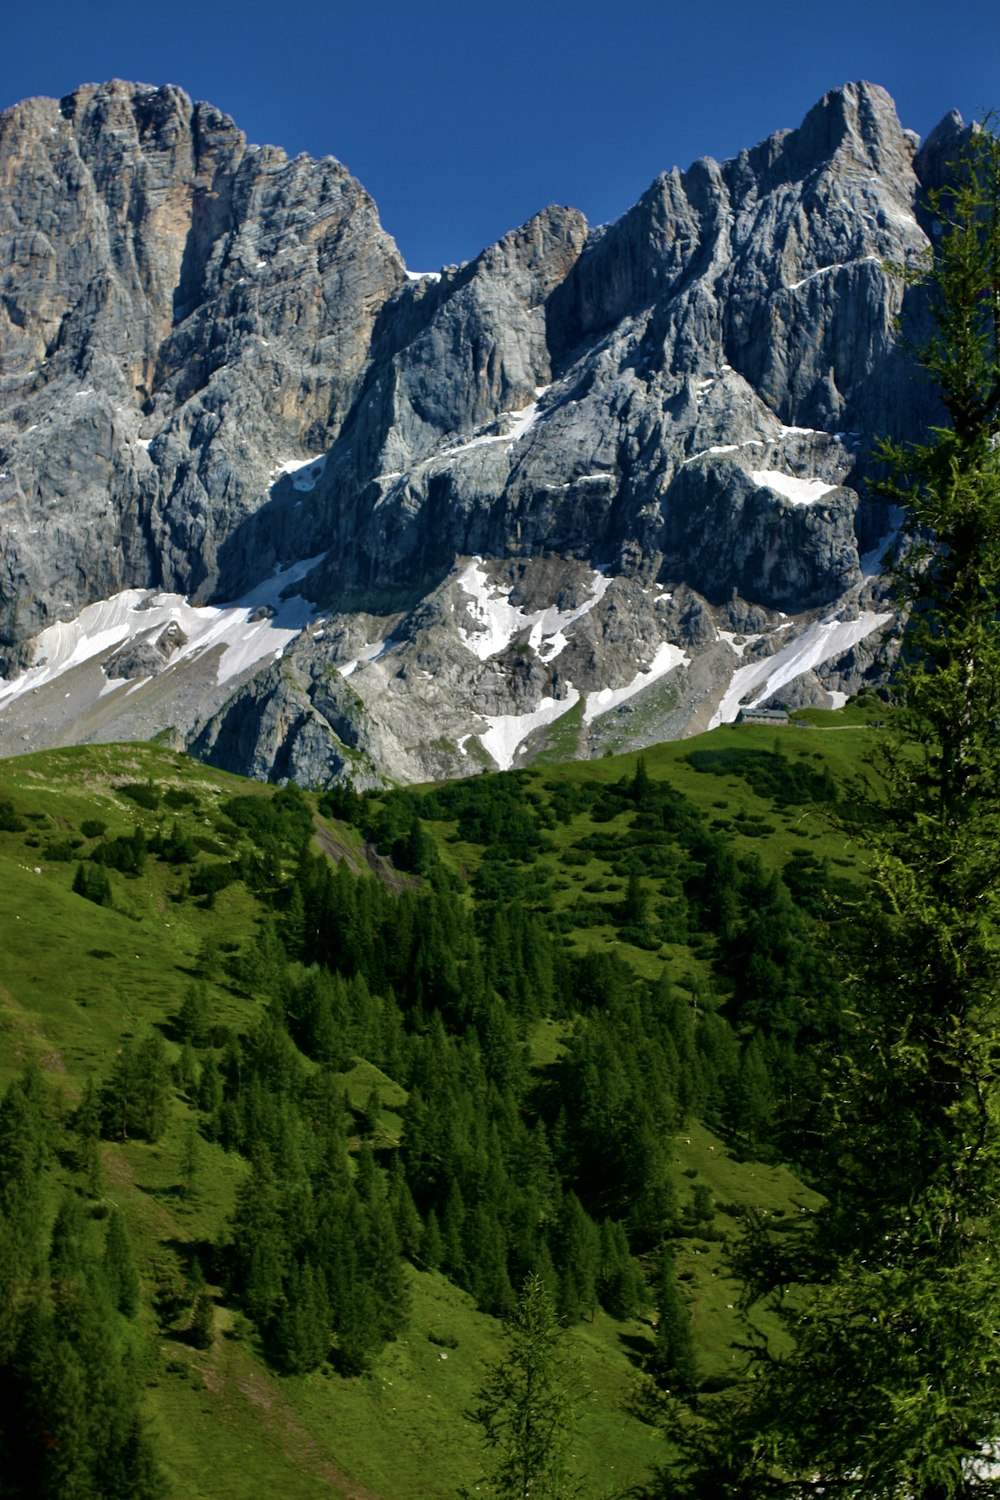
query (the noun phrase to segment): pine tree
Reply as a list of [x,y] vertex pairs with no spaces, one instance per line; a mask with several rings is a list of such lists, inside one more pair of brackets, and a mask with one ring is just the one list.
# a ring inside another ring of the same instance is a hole
[[309,1261],[301,1267],[294,1266],[288,1278],[285,1299],[276,1318],[272,1339],[279,1364],[290,1373],[302,1373],[315,1368],[324,1361],[329,1351],[331,1339],[331,1316],[323,1278]]
[[183,1138],[180,1163],[181,1176],[184,1195],[189,1201],[195,1197],[200,1163],[200,1145],[198,1131],[193,1122],[189,1122],[185,1129]]
[[163,1042],[157,1034],[151,1034],[139,1041],[125,1043],[120,1050],[114,1069],[101,1094],[102,1123],[105,1134],[112,1138],[127,1140],[132,1136],[155,1142],[165,1129],[169,1091],[170,1068]]
[[435,1270],[439,1268],[444,1258],[444,1248],[437,1215],[432,1207],[427,1214],[421,1243],[420,1254],[422,1263],[430,1270]]
[[178,1016],[178,1026],[182,1037],[196,1047],[201,1048],[209,1043],[210,1013],[206,986],[203,980],[199,979],[189,987]]
[[190,1338],[195,1347],[205,1350],[211,1347],[214,1339],[215,1313],[214,1299],[208,1290],[202,1287],[196,1295],[192,1311],[190,1327]]
[[650,1361],[651,1368],[658,1381],[668,1389],[680,1395],[689,1396],[695,1391],[697,1378],[690,1312],[678,1282],[673,1254],[669,1249],[662,1255],[656,1286],[657,1321],[654,1351]]
[[92,1078],[88,1078],[80,1103],[73,1115],[72,1124],[77,1137],[77,1147],[74,1154],[76,1168],[85,1175],[90,1195],[96,1197],[101,1192],[103,1181],[103,1171],[100,1147],[101,1113],[100,1100]]
[[127,1317],[132,1318],[138,1310],[140,1298],[140,1285],[130,1240],[121,1213],[115,1208],[109,1219],[103,1263],[104,1279],[112,1304]]
[[586,1315],[593,1319],[597,1301],[597,1280],[600,1267],[600,1230],[586,1213],[575,1193],[570,1192],[565,1195],[556,1226],[556,1262],[560,1276],[558,1304],[561,1315],[570,1323]]
[[46,1119],[44,1086],[39,1075],[29,1070],[10,1084],[0,1103],[0,1219],[12,1258],[17,1266],[18,1278],[27,1281],[39,1274],[45,1251],[42,1175],[48,1152],[48,1127]]
[[214,1054],[209,1052],[202,1065],[198,1089],[198,1108],[208,1116],[206,1131],[211,1139],[217,1139],[220,1131],[220,1119],[223,1101],[223,1083]]
[[601,1303],[612,1317],[622,1320],[634,1316],[642,1305],[643,1297],[642,1277],[630,1255],[626,1233],[620,1222],[605,1220],[600,1228],[600,1269],[598,1279],[598,1292]]
[[549,1294],[540,1276],[532,1275],[525,1280],[513,1312],[505,1323],[506,1351],[478,1392],[473,1417],[480,1424],[488,1455],[488,1473],[474,1491],[501,1500],[562,1500],[577,1492],[569,1469],[568,1450],[575,1424],[573,1370],[562,1345],[563,1335]]
[[[679,1427],[685,1458],[663,1492],[673,1495],[839,1494],[871,1500],[963,1500],[997,1494],[1000,1291],[1000,800],[1000,446],[1000,138],[988,128],[975,133],[950,185],[930,197],[937,226],[929,274],[936,331],[922,359],[939,386],[949,422],[917,447],[886,450],[895,468],[886,492],[906,507],[908,540],[895,574],[910,620],[896,689],[901,702],[879,761],[882,793],[872,792],[858,834],[869,848],[873,879],[852,919],[847,1026],[830,1063],[818,1133],[827,1145],[820,1184],[828,1201],[780,1242],[760,1229],[749,1239],[743,1262],[757,1294],[774,1293],[793,1341],[790,1353],[772,1354],[706,1429]],[[780,1284],[796,1288],[788,1304],[777,1299]]]

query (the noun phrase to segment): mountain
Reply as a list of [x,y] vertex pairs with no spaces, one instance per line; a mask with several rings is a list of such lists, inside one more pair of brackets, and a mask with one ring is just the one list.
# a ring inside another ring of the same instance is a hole
[[735,717],[741,701],[834,704],[879,670],[891,614],[877,571],[893,518],[881,504],[860,505],[877,435],[914,436],[936,412],[904,348],[927,324],[923,296],[885,268],[923,255],[931,228],[920,202],[966,134],[952,113],[920,149],[883,90],[862,82],[830,92],[802,122],[722,165],[707,158],[661,176],[619,221],[592,230],[575,210],[551,206],[466,265],[408,273],[369,196],[339,163],[250,146],[231,120],[178,90],[118,82],[19,104],[0,117],[0,665],[0,753],[86,740],[164,738],[228,769],[311,784],[447,778],[552,752],[585,756],[674,737]]

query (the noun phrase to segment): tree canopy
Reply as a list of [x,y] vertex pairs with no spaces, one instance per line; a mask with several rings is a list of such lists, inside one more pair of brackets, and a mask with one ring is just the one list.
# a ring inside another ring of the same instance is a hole
[[894,576],[910,617],[896,684],[900,707],[870,787],[861,838],[868,847],[873,884],[854,917],[863,937],[843,959],[850,998],[844,1035],[828,1065],[817,1117],[824,1206],[781,1239],[757,1225],[744,1244],[743,1265],[754,1295],[781,1307],[791,1352],[761,1348],[751,1380],[704,1418],[674,1414],[682,1458],[659,1487],[663,1495],[823,1495],[930,1500],[1000,1494],[995,1468],[1000,1426],[1000,1277],[1000,856],[1000,446],[1000,141],[990,127],[975,131],[950,183],[929,197],[936,232],[929,261],[909,276],[929,284],[935,329],[921,360],[938,385],[948,421],[916,447],[885,446],[892,470],[883,492],[905,506],[904,540]]

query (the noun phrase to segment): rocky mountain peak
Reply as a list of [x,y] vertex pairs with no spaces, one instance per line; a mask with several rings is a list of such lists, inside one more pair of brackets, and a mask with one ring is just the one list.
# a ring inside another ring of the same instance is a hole
[[820,165],[836,162],[842,167],[850,163],[893,178],[908,167],[911,155],[893,100],[883,88],[867,82],[854,82],[830,91],[810,110],[799,129],[786,138],[786,146],[799,160]]
[[[552,743],[579,755],[703,727],[791,684],[825,702],[870,670],[877,630],[888,621],[870,559],[891,520],[877,505],[859,508],[874,434],[911,435],[925,418],[895,332],[901,316],[918,332],[923,306],[885,268],[927,248],[921,194],[965,128],[950,116],[917,156],[886,92],[865,82],[830,91],[801,123],[721,164],[707,158],[662,174],[617,222],[592,230],[575,209],[550,206],[463,266],[409,275],[368,194],[339,162],[250,146],[231,119],[177,89],[113,82],[19,105],[0,118],[0,639],[11,681],[0,689],[0,747],[38,734],[29,698],[95,655],[86,642],[115,634],[86,719],[88,735],[145,734],[164,728],[235,768],[312,780],[455,775],[481,764],[507,765]],[[49,735],[74,734],[78,717],[53,708]]]

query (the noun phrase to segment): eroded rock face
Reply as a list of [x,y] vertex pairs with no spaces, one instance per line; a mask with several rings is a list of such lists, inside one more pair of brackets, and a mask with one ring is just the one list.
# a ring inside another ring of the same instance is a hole
[[[269,505],[292,510],[298,495],[272,497],[271,482],[280,465],[325,451],[336,438],[365,369],[378,309],[406,279],[394,242],[382,231],[371,199],[340,164],[251,147],[229,118],[169,86],[157,89],[117,82],[81,89],[61,101],[30,99],[0,116],[0,512],[3,522],[0,574],[0,644],[9,650],[38,629],[126,586],[161,586],[201,598],[238,591],[256,578],[269,560],[249,553],[243,533],[251,517]],[[308,525],[293,517],[283,529],[288,547],[309,553]]]
[[[722,164],[706,159],[663,175],[620,221],[592,232],[574,209],[550,207],[466,265],[410,279],[366,194],[341,165],[249,146],[230,119],[172,89],[114,83],[16,106],[0,122],[0,645],[9,666],[31,660],[30,636],[125,587],[170,589],[200,602],[233,598],[303,557],[322,558],[304,585],[317,617],[278,665],[256,670],[225,705],[187,689],[177,734],[230,768],[312,782],[454,775],[552,747],[582,755],[706,727],[728,704],[733,675],[802,637],[838,648],[827,670],[812,648],[794,693],[818,701],[879,671],[878,631],[888,618],[862,562],[891,527],[882,507],[860,503],[874,435],[914,436],[934,413],[897,340],[898,320],[919,339],[925,310],[887,266],[920,255],[928,244],[921,181],[939,182],[966,129],[950,115],[919,154],[884,91],[863,83],[832,91],[801,124]],[[142,675],[156,676],[161,716],[169,713],[170,654],[158,638],[117,653],[118,670],[133,677],[129,725],[141,718]],[[832,629],[836,616],[866,621],[867,636]],[[110,734],[114,703],[103,705],[100,733]]]

